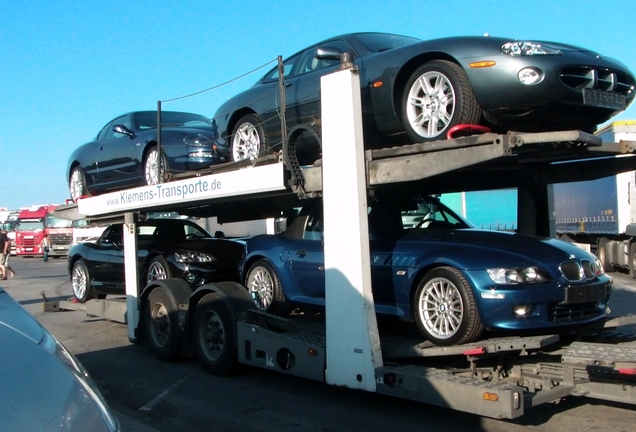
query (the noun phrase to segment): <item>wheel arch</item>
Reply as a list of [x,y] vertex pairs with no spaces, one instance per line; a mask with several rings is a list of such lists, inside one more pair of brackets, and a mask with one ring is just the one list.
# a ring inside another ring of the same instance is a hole
[[245,279],[247,270],[256,262],[260,260],[264,260],[265,261],[272,266],[272,268],[276,270],[277,267],[272,263],[270,259],[262,255],[253,255],[244,261],[240,270],[241,283],[245,283]]
[[220,137],[226,141],[231,140],[231,136],[237,123],[238,123],[239,119],[246,115],[252,114],[258,116],[258,114],[252,109],[247,107],[243,107],[233,112],[230,117],[228,121],[226,130],[221,132],[222,136]]
[[[158,288],[164,289],[176,311],[179,310],[179,305],[186,305],[189,303],[189,299],[192,293],[192,289],[188,283],[182,279],[176,278],[169,278],[171,279],[158,280],[154,281],[143,288],[139,297],[140,311],[144,310],[146,303],[151,292]],[[144,323],[144,313],[139,313],[139,322],[137,327],[138,337],[146,337],[143,335]]]
[[[415,319],[415,308],[416,306],[415,297],[418,287],[421,282],[426,276],[430,271],[440,268],[449,267],[462,272],[456,265],[446,262],[434,262],[421,267],[417,271],[417,272],[412,279],[412,282],[409,288],[409,306],[410,304],[409,312],[411,320],[414,321]],[[470,288],[472,289],[472,285]]]
[[156,139],[155,139],[148,141],[145,145],[142,154],[142,160],[139,162],[142,164],[144,163],[149,152],[151,148],[157,146],[158,142]]
[[[202,298],[207,295],[213,293],[218,295],[224,302],[230,314],[233,318],[232,322],[235,338],[233,344],[237,345],[237,320],[238,314],[254,307],[254,303],[245,286],[239,283],[232,281],[226,281],[222,282],[217,282],[203,285],[195,290],[190,297],[188,311],[188,322],[194,322],[194,315],[198,305]],[[193,338],[195,329],[190,325],[189,332],[190,338]]]
[[[140,281],[145,281],[147,276],[147,274],[148,266],[153,259],[158,256],[163,256],[162,254],[156,251],[148,253],[144,258],[141,264],[141,270],[139,275]],[[166,257],[163,258],[167,261]]]
[[84,259],[81,255],[76,254],[76,255],[71,256],[68,261],[69,276],[72,278],[72,270],[75,265],[79,260]]
[[[418,287],[427,274],[433,270],[440,268],[451,268],[463,274],[464,278],[468,284],[469,289],[473,292],[473,296],[476,296],[475,288],[473,285],[473,281],[462,271],[462,267],[453,262],[444,261],[442,262],[436,262],[430,263],[418,269],[416,274],[413,276],[411,286],[409,286],[409,311],[412,319],[415,315],[415,296]],[[478,307],[477,312],[481,319],[481,311]]]
[[67,183],[70,183],[72,173],[75,168],[79,166],[81,169],[81,165],[79,161],[75,160],[69,164],[69,168],[67,174]]
[[455,58],[444,52],[435,51],[433,52],[427,52],[416,56],[405,62],[396,75],[392,92],[392,101],[394,109],[400,122],[403,120],[403,116],[401,104],[402,96],[406,86],[406,83],[415,70],[419,67],[428,62],[436,60],[445,60],[460,65],[460,63]]

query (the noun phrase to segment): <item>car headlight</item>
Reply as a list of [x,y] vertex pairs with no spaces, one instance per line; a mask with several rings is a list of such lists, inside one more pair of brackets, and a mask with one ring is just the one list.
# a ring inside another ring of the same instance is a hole
[[212,255],[195,251],[181,250],[174,253],[175,259],[178,262],[215,262],[218,260]]
[[535,283],[541,283],[549,280],[549,276],[541,269],[534,267],[530,267],[526,268],[498,268],[486,269],[492,281],[497,284],[512,284]]
[[212,146],[213,139],[201,134],[191,134],[183,137],[183,143],[187,145],[196,146]]
[[594,262],[594,266],[595,276],[599,276],[605,274],[605,272],[602,264],[600,260],[601,259],[599,259],[595,257]]
[[521,56],[544,55],[561,55],[561,51],[535,42],[523,41],[516,41],[512,42],[509,42],[501,46],[501,51],[505,54],[513,56]]

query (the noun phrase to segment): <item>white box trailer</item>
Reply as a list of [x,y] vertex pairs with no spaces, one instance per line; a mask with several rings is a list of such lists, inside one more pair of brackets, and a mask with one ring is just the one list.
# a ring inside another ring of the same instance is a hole
[[[616,143],[604,143],[590,134],[574,131],[531,134],[491,134],[377,150],[364,150],[361,123],[359,75],[355,69],[346,68],[322,79],[323,155],[322,167],[297,167],[284,148],[281,161],[149,186],[82,199],[68,210],[84,217],[121,217],[125,218],[124,243],[126,254],[126,320],[129,340],[147,342],[158,357],[167,360],[194,353],[207,372],[225,376],[238,362],[337,385],[433,404],[495,418],[517,418],[531,407],[574,394],[606,400],[636,404],[636,345],[575,341],[556,335],[488,339],[466,345],[439,347],[404,335],[379,332],[370,285],[369,246],[366,212],[367,188],[394,183],[444,186],[448,191],[459,190],[468,182],[480,181],[486,185],[500,177],[514,185],[520,178],[515,174],[524,163],[540,178],[552,179],[552,162],[564,163],[573,157],[596,159],[606,156],[632,153]],[[228,220],[244,220],[243,208],[256,217],[316,194],[323,194],[325,230],[326,309],[321,318],[280,317],[253,310],[254,304],[245,287],[235,282],[220,282],[193,289],[182,279],[157,280],[142,288],[138,283],[136,223],[139,212],[177,210],[190,215],[220,216]],[[549,181],[543,181],[523,194],[524,206],[537,209],[534,214],[546,214],[541,190]],[[577,338],[588,332],[596,333],[635,320],[633,316],[581,328]],[[344,254],[338,246],[343,237],[356,252]],[[636,169],[636,159],[630,158],[627,169]],[[566,168],[560,175],[577,173]]]
[[[556,236],[589,246],[598,255],[606,271],[610,272],[620,268],[636,274],[636,171],[630,170],[601,178],[586,181],[557,184],[553,187],[555,228]],[[636,120],[623,120],[612,122],[595,133],[605,142],[621,142],[636,147]]]

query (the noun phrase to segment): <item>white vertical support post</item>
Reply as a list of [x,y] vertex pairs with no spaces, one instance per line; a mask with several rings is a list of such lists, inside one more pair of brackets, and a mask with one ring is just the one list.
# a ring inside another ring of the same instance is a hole
[[372,391],[376,390],[375,369],[383,365],[371,286],[367,209],[367,190],[361,110],[360,79],[356,69],[345,69],[321,78],[322,144],[322,169],[324,220],[325,229],[324,239],[326,297],[326,354],[327,360],[326,381],[330,384]]
[[123,240],[124,251],[125,279],[127,306],[126,316],[128,333],[128,337],[131,342],[135,342],[136,338],[136,331],[139,321],[139,285],[137,257],[138,253],[137,240],[137,215],[133,213],[125,213]]

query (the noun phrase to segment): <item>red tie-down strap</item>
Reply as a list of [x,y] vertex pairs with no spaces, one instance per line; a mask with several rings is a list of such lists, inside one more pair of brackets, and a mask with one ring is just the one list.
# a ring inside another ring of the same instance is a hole
[[485,133],[490,133],[491,129],[487,127],[479,125],[473,124],[458,124],[449,129],[447,133],[447,139],[451,139],[455,138],[455,134],[459,132],[465,132],[463,136],[469,135]]

